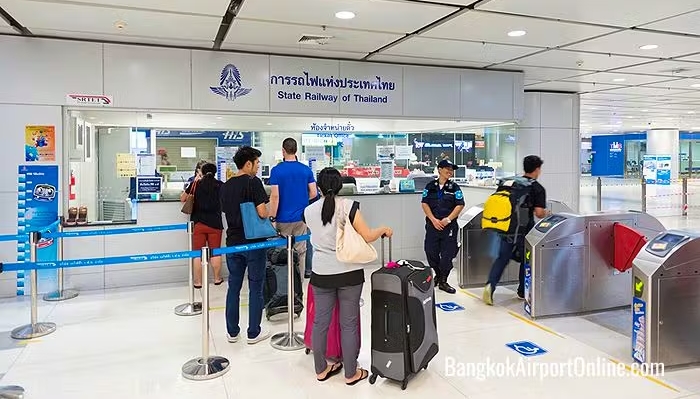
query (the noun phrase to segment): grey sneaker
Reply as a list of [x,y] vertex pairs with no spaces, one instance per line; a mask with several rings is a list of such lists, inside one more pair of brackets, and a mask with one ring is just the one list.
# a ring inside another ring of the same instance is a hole
[[482,297],[483,301],[488,305],[493,305],[493,292],[492,288],[490,284],[487,284],[484,289]]
[[240,337],[240,333],[234,336],[231,336],[227,334],[227,338],[229,343],[234,343],[238,342]]
[[265,330],[261,330],[257,337],[253,338],[248,338],[247,342],[252,345],[265,340],[269,338],[270,336],[270,332]]

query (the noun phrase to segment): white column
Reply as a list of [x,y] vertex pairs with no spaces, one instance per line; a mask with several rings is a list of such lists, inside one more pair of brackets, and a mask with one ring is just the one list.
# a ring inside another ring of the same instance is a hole
[[518,166],[522,172],[522,159],[529,155],[539,155],[544,161],[541,175],[538,181],[545,187],[548,200],[556,200],[564,202],[578,213],[580,190],[580,167],[579,163],[580,147],[580,131],[579,127],[580,105],[579,95],[574,93],[525,92],[525,113],[523,121],[517,126],[517,150]]
[[679,129],[652,129],[647,132],[647,155],[667,155],[671,157],[671,179],[678,179],[680,164],[679,155],[680,151],[679,144]]

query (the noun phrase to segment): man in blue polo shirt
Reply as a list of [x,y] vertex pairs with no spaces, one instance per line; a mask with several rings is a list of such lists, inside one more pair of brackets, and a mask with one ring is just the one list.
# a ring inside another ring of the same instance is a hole
[[[296,236],[307,234],[307,228],[303,220],[304,209],[309,205],[309,201],[317,197],[316,182],[312,171],[308,166],[298,161],[296,154],[298,150],[296,140],[288,138],[283,141],[282,145],[284,161],[272,168],[270,176],[269,183],[271,187],[270,200],[270,214],[281,234]],[[306,248],[306,242],[295,242],[295,249],[299,255],[300,274],[304,275]]]

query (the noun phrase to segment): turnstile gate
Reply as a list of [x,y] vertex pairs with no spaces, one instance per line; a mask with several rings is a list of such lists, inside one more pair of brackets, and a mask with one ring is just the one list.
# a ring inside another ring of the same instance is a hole
[[[492,265],[498,254],[500,244],[497,238],[482,229],[481,224],[484,203],[467,209],[460,215],[458,222],[460,229],[460,250],[458,254],[459,280],[459,287],[464,288],[483,287],[486,283]],[[501,277],[501,284],[517,284],[519,277],[519,264],[511,261]],[[573,213],[571,209],[561,201],[549,200],[546,208],[554,213],[566,212]]]
[[566,213],[554,214],[540,221],[526,236],[524,261],[525,271],[525,311],[533,318],[539,317],[583,313],[629,306],[631,302],[629,291],[631,284],[631,269],[622,272],[614,268],[615,244],[614,229],[616,224],[622,224],[648,239],[664,230],[663,225],[654,217],[646,213],[631,211],[611,211],[580,215]]
[[643,248],[633,261],[632,276],[632,356],[638,363],[663,363],[665,367],[700,363],[700,234],[685,231],[671,230],[660,233]]

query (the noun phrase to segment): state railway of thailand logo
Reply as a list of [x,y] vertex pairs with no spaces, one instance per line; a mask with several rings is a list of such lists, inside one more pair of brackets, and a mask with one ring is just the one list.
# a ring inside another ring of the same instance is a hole
[[225,98],[229,101],[234,101],[238,98],[247,95],[253,90],[251,89],[243,87],[240,73],[236,66],[232,64],[228,64],[223,69],[221,73],[219,85],[210,87],[212,92]]

